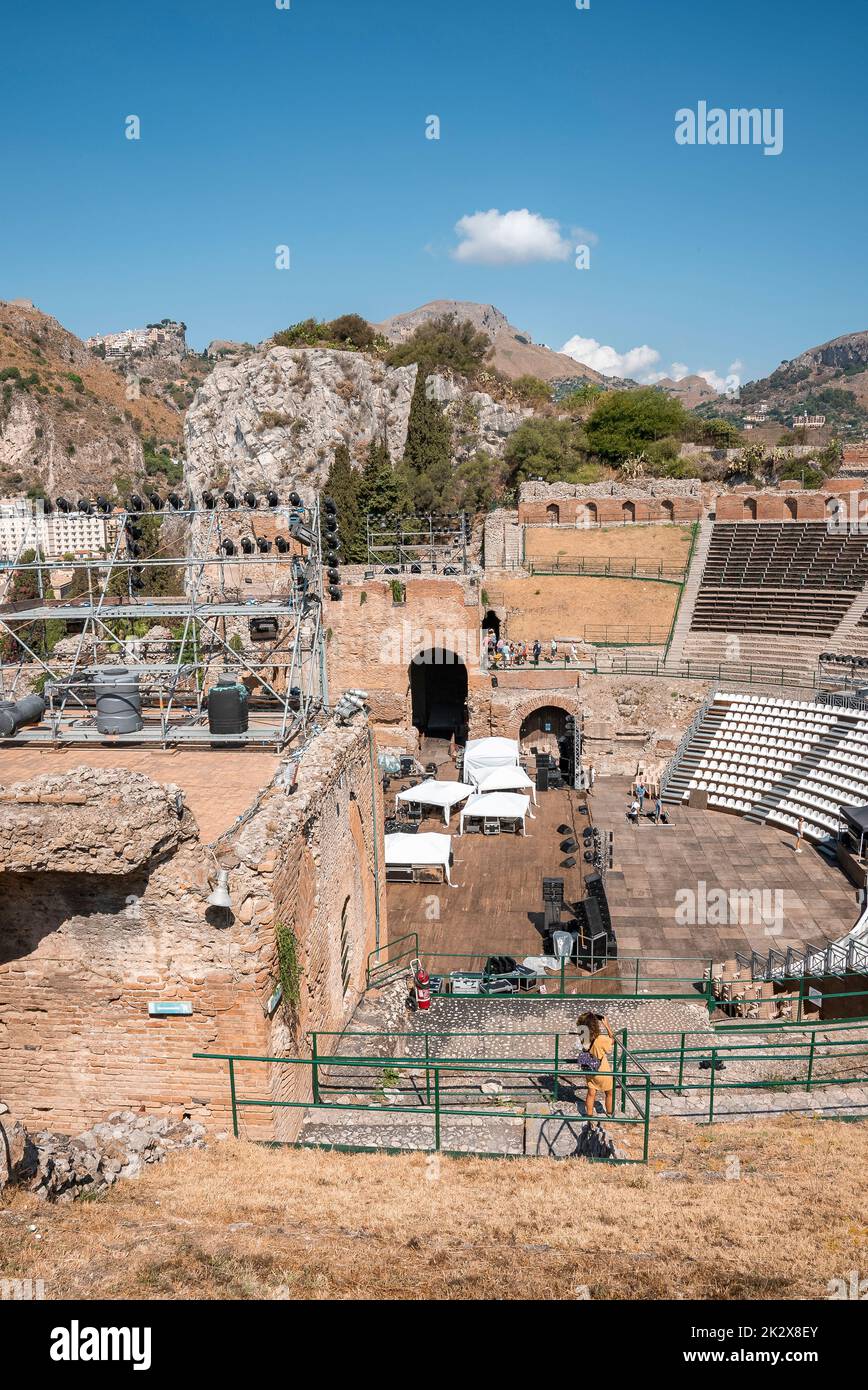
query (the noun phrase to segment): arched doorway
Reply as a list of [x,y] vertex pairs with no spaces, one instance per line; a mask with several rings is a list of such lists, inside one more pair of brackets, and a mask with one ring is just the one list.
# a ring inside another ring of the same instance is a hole
[[595,525],[598,521],[598,508],[596,502],[592,501],[587,501],[584,510],[583,524],[589,525]]
[[668,521],[674,521],[674,504],[671,500],[665,499],[660,502],[662,519]]
[[791,497],[787,497],[784,504],[787,515],[792,519],[796,519],[798,515],[798,504],[796,499]]
[[755,498],[746,498],[744,503],[745,513],[747,519],[757,520],[757,502]]
[[542,706],[526,715],[520,727],[519,739],[523,753],[549,753],[557,758],[560,754],[562,741],[568,737],[568,712],[560,706]]
[[468,677],[466,665],[454,653],[441,647],[433,647],[418,653],[411,663],[409,670],[413,724],[423,736],[447,739],[453,736],[462,744],[466,738],[468,715],[467,707]]
[[560,510],[558,504],[554,503],[550,503],[546,508],[546,516],[548,524],[559,524],[560,518]]
[[622,505],[623,522],[635,522],[636,516],[636,512],[635,503],[631,501],[625,501]]

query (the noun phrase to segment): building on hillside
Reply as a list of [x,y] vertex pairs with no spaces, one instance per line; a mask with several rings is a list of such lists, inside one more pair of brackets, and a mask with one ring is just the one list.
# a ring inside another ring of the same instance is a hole
[[103,556],[107,554],[116,536],[117,520],[110,516],[77,512],[46,514],[40,502],[21,497],[0,499],[0,560],[13,560],[22,551],[34,549],[48,559],[56,559],[68,554],[78,558]]

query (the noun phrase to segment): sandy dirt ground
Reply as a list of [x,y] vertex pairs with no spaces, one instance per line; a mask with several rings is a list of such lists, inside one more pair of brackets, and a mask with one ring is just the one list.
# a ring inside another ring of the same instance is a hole
[[500,584],[488,583],[492,604],[506,606],[508,614],[504,635],[513,640],[582,639],[587,631],[587,640],[607,640],[602,629],[611,628],[608,639],[618,642],[630,641],[660,644],[666,641],[680,590],[677,584],[638,580],[563,576],[532,576],[505,580]]
[[528,561],[561,558],[589,557],[634,559],[641,564],[663,564],[667,566],[684,566],[690,551],[691,527],[665,524],[657,526],[620,526],[597,528],[561,528],[549,527],[527,528],[525,532],[525,557]]

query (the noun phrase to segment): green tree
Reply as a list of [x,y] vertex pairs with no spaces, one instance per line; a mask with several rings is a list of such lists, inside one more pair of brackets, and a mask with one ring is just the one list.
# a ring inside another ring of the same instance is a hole
[[476,330],[469,320],[458,321],[452,312],[420,325],[406,342],[396,345],[386,357],[388,365],[400,366],[418,363],[421,376],[440,369],[451,370],[471,378],[478,372],[491,348],[491,341],[486,333]]
[[387,514],[403,511],[406,506],[406,499],[401,484],[401,479],[392,466],[387,447],[381,440],[373,439],[370,444],[361,476],[358,497],[361,526],[367,514]]
[[685,438],[694,424],[679,402],[652,387],[639,390],[607,392],[597,403],[587,422],[587,439],[591,451],[606,462],[618,463],[627,457],[640,451],[647,444],[668,436]]
[[342,559],[348,563],[359,563],[366,559],[365,532],[359,502],[363,474],[352,467],[348,447],[342,443],[336,447],[329,474],[322,493],[334,501],[338,510],[339,530],[342,537]]
[[375,345],[375,333],[370,324],[358,314],[353,313],[342,315],[325,325],[330,339],[338,343],[345,343],[361,350],[369,349]]
[[551,399],[551,387],[547,382],[533,375],[525,374],[514,380],[512,384],[513,389],[521,400],[532,405],[538,405],[547,404]]
[[505,452],[505,461],[510,481],[519,482],[538,476],[545,481],[591,481],[600,475],[600,469],[591,466],[589,475],[587,440],[584,429],[580,422],[572,419],[539,417],[526,420],[510,437]]
[[416,380],[409,416],[407,437],[403,461],[410,477],[414,504],[418,513],[423,513],[448,511],[452,509],[453,480],[451,423],[439,403],[428,395],[426,378],[420,367]]

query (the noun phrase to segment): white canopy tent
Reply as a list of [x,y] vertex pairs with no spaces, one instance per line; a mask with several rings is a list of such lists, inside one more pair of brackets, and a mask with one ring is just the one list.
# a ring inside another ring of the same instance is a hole
[[398,833],[385,834],[385,867],[421,867],[442,866],[445,880],[452,887],[450,872],[451,836],[433,832],[418,834]]
[[483,793],[524,789],[530,790],[534,805],[538,804],[534,782],[524,769],[519,766],[497,768],[487,774],[478,786],[478,792]]
[[464,821],[466,817],[475,817],[495,819],[512,819],[521,820],[523,834],[525,834],[524,820],[527,815],[534,818],[530,810],[530,799],[526,796],[508,792],[496,792],[477,795],[469,799],[462,809],[460,816],[459,833],[463,834]]
[[464,781],[478,785],[490,772],[502,767],[518,766],[520,753],[518,741],[497,737],[469,740],[464,749],[463,773]]
[[448,824],[452,808],[474,792],[474,786],[457,782],[428,779],[423,782],[398,793],[395,800],[417,804],[440,807],[443,812],[444,823]]

